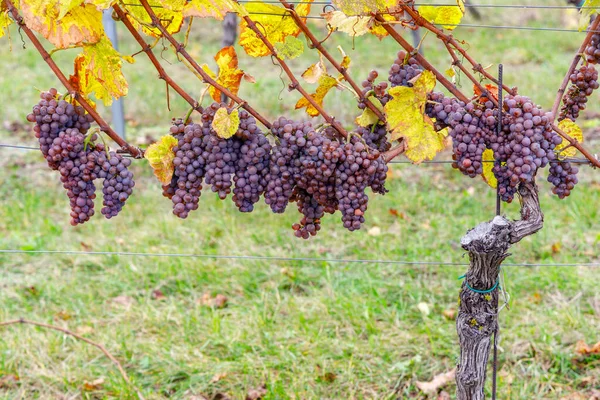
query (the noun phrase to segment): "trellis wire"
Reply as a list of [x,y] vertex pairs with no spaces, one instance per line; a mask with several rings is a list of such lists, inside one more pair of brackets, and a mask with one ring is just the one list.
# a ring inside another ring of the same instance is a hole
[[[245,255],[222,255],[183,253],[153,253],[137,252],[115,251],[87,251],[65,250],[30,250],[8,249],[0,249],[0,254],[53,254],[91,256],[122,256],[145,257],[188,258],[221,259],[241,260],[250,261],[281,261],[292,262],[296,261],[311,262],[377,264],[412,265],[430,265],[453,266],[468,266],[468,263],[440,261],[421,261],[399,260],[357,259],[324,258],[306,257],[265,256]],[[542,267],[591,267],[595,268],[600,267],[600,260],[599,262],[579,263],[503,263],[503,266]]]
[[[25,150],[40,150],[36,147],[7,144],[0,144],[0,148],[13,148]],[[575,164],[590,164],[590,161],[586,159],[576,158],[567,158],[563,160],[559,160],[559,162],[567,162]],[[451,164],[455,162],[454,160],[428,160],[421,163],[422,164]],[[407,160],[393,160],[388,163],[397,164],[414,164],[414,162]],[[492,160],[482,160],[482,162],[495,162]]]

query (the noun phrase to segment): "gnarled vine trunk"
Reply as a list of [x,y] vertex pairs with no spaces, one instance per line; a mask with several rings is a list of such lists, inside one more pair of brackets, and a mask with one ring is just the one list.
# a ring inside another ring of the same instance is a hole
[[461,241],[462,247],[469,252],[470,266],[462,286],[459,297],[459,309],[456,324],[460,347],[460,357],[456,375],[457,393],[457,400],[480,400],[485,398],[484,391],[486,376],[486,368],[489,356],[492,335],[498,328],[497,310],[498,306],[498,279],[501,263],[509,255],[507,251],[511,245],[541,229],[543,224],[543,215],[539,206],[538,189],[534,183],[520,185],[519,190],[521,205],[521,220],[511,221],[499,215],[489,222],[484,222],[467,232]]

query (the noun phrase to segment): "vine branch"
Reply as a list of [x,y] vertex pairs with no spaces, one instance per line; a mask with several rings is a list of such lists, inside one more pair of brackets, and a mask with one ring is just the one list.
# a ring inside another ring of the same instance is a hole
[[590,26],[588,32],[581,45],[579,49],[575,55],[569,68],[557,92],[557,95],[554,102],[551,113],[552,113],[552,121],[554,121],[556,117],[560,103],[570,80],[570,76],[574,71],[578,64],[581,57],[595,32],[600,25],[600,16],[598,14]]
[[25,33],[50,68],[70,94],[92,117],[99,126],[100,130],[104,132],[114,141],[131,155],[135,158],[142,158],[144,154],[142,150],[131,145],[118,135],[87,101],[84,96],[77,92],[38,39],[35,35],[26,25],[22,17],[12,3],[11,0],[5,0],[8,9],[19,26]]
[[165,28],[160,22],[160,20],[152,9],[147,0],[140,0],[140,3],[152,20],[152,26],[158,29],[161,33],[171,44],[175,49],[177,53],[181,54],[202,78],[204,82],[212,86],[240,105],[266,127],[270,129],[272,124],[264,117],[260,114],[244,100],[234,94],[227,88],[221,85],[208,75],[185,49],[183,45],[176,40]]
[[412,46],[379,14],[373,14],[374,17],[389,34],[396,41],[408,52],[425,68],[435,74],[438,83],[439,82],[458,99],[466,103],[470,100],[439,71],[432,65]]
[[298,90],[307,101],[322,115],[326,122],[335,128],[343,137],[347,137],[348,135],[346,131],[341,125],[341,124],[328,114],[300,84],[291,70],[283,59],[279,57],[275,49],[268,39],[264,35],[249,16],[242,17],[249,27],[265,45],[269,50],[272,55],[278,62],[291,81],[289,86],[290,90]]
[[557,133],[563,138],[568,141],[570,145],[576,148],[580,153],[586,157],[594,167],[600,167],[600,161],[594,156],[586,149],[575,139],[570,136],[563,131],[556,125],[552,124],[553,130]]
[[[411,7],[401,2],[400,7],[408,14],[409,14],[416,24],[432,32],[433,33],[446,44],[452,45],[472,66],[474,71],[481,73],[485,78],[493,82],[497,85],[499,83],[497,79],[486,71],[481,64],[476,62],[459,43],[450,35],[445,34],[443,31],[425,19],[415,10]],[[503,90],[512,95],[516,95],[516,91],[503,84],[502,86]],[[451,49],[447,46],[449,50]]]
[[152,47],[146,42],[140,34],[133,26],[127,17],[127,12],[121,9],[119,5],[115,3],[112,8],[118,16],[120,20],[126,27],[134,38],[140,45],[142,49],[146,54],[158,72],[159,78],[163,80],[171,87],[185,100],[192,106],[192,108],[201,113],[203,110],[200,104],[195,100],[168,75],[152,51]]
[[108,358],[113,362],[119,371],[124,381],[130,386],[134,388],[140,400],[144,400],[144,398],[140,391],[133,385],[127,374],[119,361],[102,345],[75,333],[73,331],[57,326],[21,318],[19,319],[0,322],[0,327],[4,327],[18,324],[31,325],[61,332],[93,346],[99,349]]
[[302,31],[310,41],[313,47],[317,49],[334,67],[337,70],[341,73],[344,78],[351,86],[361,101],[363,101],[368,108],[375,113],[379,120],[385,124],[385,116],[368,98],[363,95],[361,89],[352,78],[349,74],[346,68],[342,67],[328,51],[324,47],[318,39],[314,35],[296,11],[293,4],[288,3],[286,0],[280,0],[281,4],[288,10],[289,10],[292,18],[296,24]]

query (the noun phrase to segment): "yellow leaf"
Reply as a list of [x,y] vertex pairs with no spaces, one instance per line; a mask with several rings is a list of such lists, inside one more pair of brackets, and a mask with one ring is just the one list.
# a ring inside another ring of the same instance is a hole
[[444,148],[444,135],[434,130],[432,121],[423,113],[427,99],[427,95],[435,86],[435,76],[429,71],[424,71],[415,82],[413,87],[398,86],[390,89],[388,93],[392,96],[392,100],[387,103],[384,108],[391,134],[390,140],[394,141],[402,137],[406,138],[407,146],[406,156],[412,161],[417,163],[432,158]]
[[[283,43],[287,36],[298,36],[300,29],[296,24],[285,8],[277,6],[273,4],[267,4],[260,1],[252,1],[246,4],[246,9],[249,14],[252,14],[252,18],[265,37],[273,44],[278,43]],[[270,55],[270,51],[264,44],[248,26],[242,19],[239,39],[239,43],[244,49],[247,54],[254,57],[258,57]],[[295,8],[300,17],[305,17],[310,12],[310,3],[314,0],[304,0]],[[301,18],[305,21],[307,18]]]
[[227,109],[221,106],[215,113],[213,121],[211,126],[215,131],[218,136],[222,138],[227,139],[233,136],[237,132],[240,123],[239,114],[237,109],[232,110],[231,113],[228,113]]
[[297,57],[301,55],[304,51],[304,46],[302,41],[293,36],[287,36],[282,44],[279,42],[274,44],[275,49],[276,48],[278,56],[283,59],[292,59]]
[[494,164],[495,160],[493,150],[487,149],[482,153],[483,169],[482,177],[484,180],[490,187],[495,188],[497,187],[497,180],[495,176],[492,171]]
[[441,25],[446,29],[451,30],[455,29],[459,25],[464,14],[459,4],[458,6],[423,6],[419,7],[419,14],[429,22]]
[[[376,36],[380,39],[389,35],[388,31],[382,26],[380,22],[372,18],[370,23],[369,28],[370,33]],[[389,21],[395,21],[398,19],[396,14],[380,14],[384,20]]]
[[[92,4],[68,8],[69,6],[65,1],[61,11],[61,2],[55,2],[43,0],[21,0],[21,9],[24,20],[27,27],[39,33],[47,39],[57,48],[66,48],[74,45],[89,44],[98,42],[104,34],[102,22],[102,13]],[[59,19],[62,11],[68,10],[63,17]]]
[[[319,80],[319,85],[315,93],[310,95],[315,101],[315,102],[321,106],[322,106],[324,98],[327,94],[331,88],[337,86],[338,82],[335,78],[329,75],[323,75]],[[295,109],[298,109],[306,107],[307,114],[313,117],[320,115],[318,111],[306,98],[302,97],[295,105]]]
[[583,4],[580,10],[581,16],[579,26],[579,31],[583,31],[589,26],[590,22],[590,18],[600,12],[600,0],[586,0]]
[[364,16],[348,16],[341,11],[330,11],[325,13],[321,14],[325,19],[331,28],[338,31],[346,33],[351,36],[360,36],[369,32],[370,17]]
[[335,7],[347,15],[351,15],[368,14],[372,12],[392,10],[396,8],[398,1],[396,0],[332,0]]
[[[152,9],[168,32],[172,34],[179,32],[183,23],[183,7],[166,6],[162,3],[167,0],[148,0],[148,4],[152,7]],[[151,18],[146,12],[139,0],[129,0],[125,3],[120,4],[127,10],[129,19],[136,29],[141,29],[146,34],[154,37],[158,37],[162,36],[159,29],[151,26],[152,22]]]
[[9,26],[12,22],[12,20],[8,15],[8,11],[3,11],[5,10],[0,9],[0,38],[4,36]]
[[[202,65],[202,68],[214,79],[220,84],[231,91],[233,94],[237,95],[244,72],[238,68],[238,58],[233,46],[223,47],[214,57],[217,64],[219,72],[218,76],[215,75],[206,64]],[[221,91],[209,85],[209,92],[214,101],[221,102]]]
[[312,65],[305,70],[301,75],[304,80],[308,83],[317,83],[323,74],[326,73],[326,68],[322,60],[321,61]]
[[203,18],[207,17],[214,18],[222,21],[227,12],[233,12],[241,16],[248,15],[242,5],[233,0],[160,0],[162,6],[176,12],[181,12],[184,17],[199,17]]
[[342,57],[342,62],[340,63],[341,67],[346,69],[347,70],[349,69],[351,61],[350,57],[346,55],[346,54],[341,46],[337,46],[338,51],[340,52],[343,58]]
[[[574,122],[569,119],[564,119],[558,123],[558,127],[568,135],[574,139],[576,139],[579,143],[583,143],[583,134],[581,128]],[[574,157],[577,153],[576,148],[570,147],[562,152],[562,149],[566,148],[569,144],[564,138],[561,143],[555,147],[555,152],[561,156],[561,158],[568,157]]]
[[[373,125],[379,122],[379,119],[375,113],[369,108],[365,108],[360,116],[356,118],[356,122],[359,126],[366,127]],[[383,107],[380,101],[372,95],[367,98],[381,111],[383,111]]]
[[163,185],[168,185],[171,181],[174,170],[173,160],[175,156],[172,150],[178,144],[178,140],[174,137],[170,135],[165,135],[156,142],[150,145],[145,151],[144,156],[148,161],[153,170],[154,174]]
[[70,81],[76,89],[76,90],[87,97],[94,92],[96,98],[103,101],[105,105],[111,105],[113,97],[118,98],[127,94],[128,90],[128,85],[126,80],[122,73],[122,59],[134,61],[133,59],[124,57],[114,49],[108,38],[104,37],[97,43],[83,46],[83,52],[78,55],[75,59],[75,74],[70,76]]

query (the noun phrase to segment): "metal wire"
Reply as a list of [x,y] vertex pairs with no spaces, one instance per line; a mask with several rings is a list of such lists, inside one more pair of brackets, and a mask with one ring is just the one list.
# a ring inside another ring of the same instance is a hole
[[[590,160],[578,158],[567,158],[563,160],[559,160],[559,162],[568,162],[574,164],[591,164]],[[39,150],[39,148],[35,147],[17,145],[5,144],[0,144],[0,148],[13,148],[27,150]],[[427,161],[423,161],[421,164],[451,164],[455,162],[454,160],[431,160]],[[407,160],[393,160],[388,163],[397,164],[415,164],[414,162]],[[495,162],[492,160],[482,160],[482,162]]]
[[[55,254],[89,256],[123,256],[146,257],[189,258],[220,259],[227,259],[253,261],[285,261],[290,262],[294,261],[313,262],[346,263],[360,263],[406,265],[433,265],[456,266],[466,266],[470,264],[460,262],[428,261],[390,260],[366,259],[353,259],[298,257],[268,256],[238,255],[222,255],[179,253],[155,253],[135,252],[113,251],[86,251],[64,250],[30,250],[8,249],[0,249],[0,254]],[[545,267],[600,267],[600,262],[593,263],[503,263],[504,266]]]

